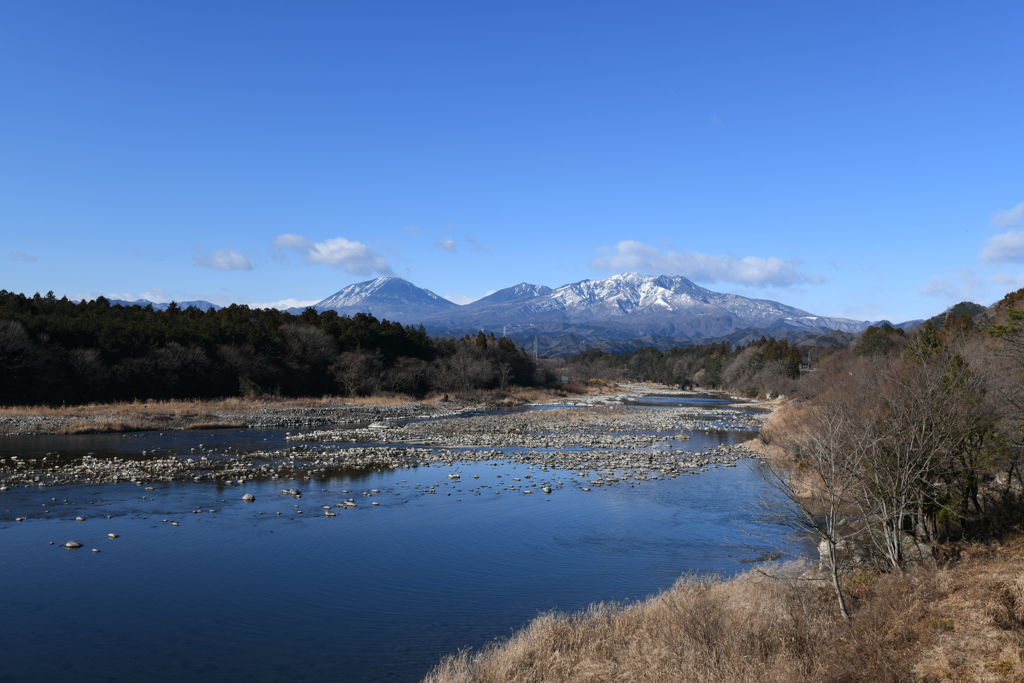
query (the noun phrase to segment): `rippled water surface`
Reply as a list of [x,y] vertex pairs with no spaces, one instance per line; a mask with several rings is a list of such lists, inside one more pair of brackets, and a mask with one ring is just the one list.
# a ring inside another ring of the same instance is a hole
[[[569,481],[569,472],[540,473],[522,464],[499,462],[427,467],[314,480],[250,482],[241,487],[202,483],[152,484],[154,491],[129,483],[11,490],[0,494],[0,574],[5,588],[0,605],[0,639],[4,649],[0,682],[75,681],[417,681],[445,654],[505,636],[546,609],[577,610],[595,601],[636,599],[670,586],[679,575],[691,571],[735,573],[751,555],[733,544],[743,539],[734,520],[756,494],[757,474],[745,467],[714,469],[696,476],[601,487],[585,492]],[[140,443],[172,436],[212,445],[206,433],[94,437],[93,449],[104,443]],[[529,489],[526,474],[565,481],[567,486],[549,495],[507,490],[509,484]],[[214,439],[238,439],[237,448],[260,447],[284,433],[216,432]],[[4,449],[53,450],[48,437],[0,440]],[[353,497],[358,506],[325,518],[322,507]],[[716,443],[747,438],[741,433],[696,435]],[[85,545],[73,552],[59,546],[72,539]],[[297,499],[278,491],[293,486],[304,493]],[[257,496],[251,505],[240,500],[245,491]],[[448,480],[453,470],[461,473],[461,482]],[[187,442],[160,445],[183,449]]]

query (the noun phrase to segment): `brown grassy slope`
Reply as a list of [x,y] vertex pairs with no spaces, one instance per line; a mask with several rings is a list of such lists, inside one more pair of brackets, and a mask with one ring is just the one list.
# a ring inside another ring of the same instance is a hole
[[539,617],[511,639],[447,658],[425,679],[427,683],[584,682],[626,681],[675,682],[786,682],[841,683],[857,681],[981,681],[1004,682],[1024,680],[1024,565],[1024,543],[1018,538],[1006,546],[975,549],[956,566],[945,569],[919,570],[905,575],[865,576],[850,587],[855,607],[850,625],[839,619],[830,592],[812,581],[770,579],[752,572],[728,581],[683,578],[671,589],[644,602],[627,605],[598,605],[576,615],[549,614]]

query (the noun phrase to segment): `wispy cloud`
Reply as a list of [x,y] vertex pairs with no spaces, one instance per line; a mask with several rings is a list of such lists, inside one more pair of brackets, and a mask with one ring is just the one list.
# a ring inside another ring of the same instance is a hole
[[819,275],[810,275],[799,270],[795,262],[772,257],[765,258],[752,256],[740,257],[730,254],[706,254],[691,252],[665,251],[634,240],[623,240],[614,247],[602,247],[598,251],[604,254],[591,260],[590,267],[597,270],[618,272],[635,271],[650,274],[680,275],[703,282],[730,282],[745,285],[789,287],[803,283],[820,284],[826,280]]
[[1012,209],[995,211],[992,218],[992,223],[1001,227],[1019,227],[1024,225],[1024,201]]
[[433,246],[436,248],[444,250],[453,253],[457,252],[457,248],[455,240],[451,238],[447,239],[436,242]]
[[460,305],[464,305],[472,302],[477,300],[477,298],[456,294],[452,295],[448,295],[443,297],[452,302]]
[[393,271],[385,258],[373,251],[365,244],[338,237],[315,243],[295,234],[282,234],[272,242],[277,247],[298,252],[306,263],[332,266],[354,275],[366,276],[375,272],[381,275],[392,275]]
[[411,234],[416,235],[424,234],[425,230],[417,226],[405,226],[405,230]]
[[962,267],[948,278],[939,276],[931,278],[922,286],[920,293],[924,295],[938,298],[948,303],[952,303],[969,300],[985,291],[986,285],[970,268]]
[[994,275],[988,278],[989,282],[1000,286],[1004,288],[1008,288],[1014,290],[1024,288],[1024,274],[1010,274],[1003,271],[999,271]]
[[475,251],[485,253],[491,253],[490,249],[479,242],[479,240],[476,236],[472,236],[465,239],[471,246],[472,250]]
[[204,250],[199,250],[195,253],[193,258],[196,266],[226,271],[237,270],[252,270],[253,267],[248,257],[234,249],[230,248],[226,248],[207,254]]
[[8,258],[13,261],[32,262],[37,261],[37,257],[31,254],[19,251],[11,251]]
[[986,243],[979,255],[979,259],[985,262],[993,264],[1006,263],[1024,263],[1024,232],[1011,230],[1007,232],[992,236]]

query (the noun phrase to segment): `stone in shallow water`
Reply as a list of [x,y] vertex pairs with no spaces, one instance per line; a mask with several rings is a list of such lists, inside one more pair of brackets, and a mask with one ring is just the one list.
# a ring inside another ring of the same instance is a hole
[[242,500],[248,503],[254,502],[255,501],[255,497],[252,493],[247,493],[242,496]]
[[82,547],[82,544],[76,541],[69,541],[64,544],[66,548],[71,549],[76,549]]
[[114,539],[118,538],[118,534],[114,533],[109,533],[107,538]]

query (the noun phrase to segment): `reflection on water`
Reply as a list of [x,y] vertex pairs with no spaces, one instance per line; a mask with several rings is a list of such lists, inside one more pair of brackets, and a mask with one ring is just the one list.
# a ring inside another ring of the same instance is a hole
[[[6,654],[0,674],[3,683],[46,681],[416,681],[444,654],[506,636],[545,609],[577,610],[595,601],[636,599],[667,587],[688,570],[734,574],[751,555],[729,543],[743,540],[734,521],[755,493],[758,476],[749,468],[717,469],[691,477],[600,487],[586,493],[572,483],[575,472],[539,473],[528,466],[502,461],[287,481],[248,482],[242,487],[187,482],[151,485],[154,490],[128,483],[12,490],[0,494],[0,573],[7,589],[0,605],[0,638]],[[221,449],[282,441],[284,433],[228,430],[216,433],[77,437],[82,448],[149,447],[186,452],[198,442]],[[565,481],[566,486],[549,495],[521,493],[530,484],[527,476]],[[48,437],[17,440],[20,444],[46,453]],[[72,539],[85,545],[73,552],[59,546]],[[302,490],[301,499],[278,492],[294,486]],[[334,507],[349,497],[358,505],[353,510]],[[256,495],[254,504],[240,500],[247,491]],[[739,437],[708,434],[708,440]]]
[[21,436],[0,438],[0,458],[15,455],[25,458],[40,458],[52,453],[58,457],[79,458],[90,453],[97,457],[111,456],[122,457],[141,457],[142,451],[162,456],[176,455],[187,456],[201,444],[208,449],[223,451],[230,449],[241,451],[249,451],[280,448],[286,446],[285,437],[289,432],[276,429],[231,429],[202,431],[170,430],[164,431],[94,434]]

